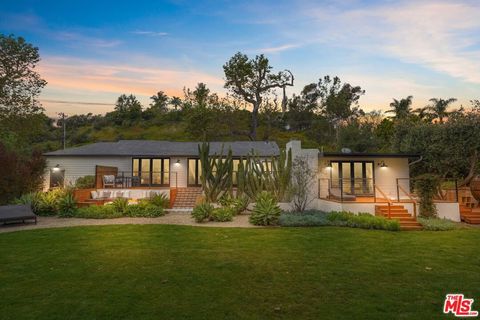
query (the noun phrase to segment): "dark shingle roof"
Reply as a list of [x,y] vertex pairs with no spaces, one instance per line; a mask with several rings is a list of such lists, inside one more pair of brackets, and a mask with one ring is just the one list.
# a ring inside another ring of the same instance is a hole
[[348,158],[355,157],[374,157],[395,158],[413,158],[421,156],[418,154],[394,153],[374,153],[352,152],[348,153],[336,152],[322,152],[324,153],[320,153],[320,157],[344,157]]
[[[179,142],[165,141],[143,140],[121,140],[117,142],[100,142],[72,148],[45,153],[44,156],[198,156],[198,145],[202,142]],[[223,144],[224,148],[224,155],[231,147],[233,156],[244,156],[248,154],[253,150],[260,156],[275,156],[279,154],[279,150],[278,146],[275,142],[259,141],[235,141],[233,142],[210,142],[210,154],[220,153]]]

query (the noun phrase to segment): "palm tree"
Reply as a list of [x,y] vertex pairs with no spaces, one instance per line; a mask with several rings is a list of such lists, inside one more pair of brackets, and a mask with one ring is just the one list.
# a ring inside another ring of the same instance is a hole
[[413,96],[407,96],[409,97],[403,99],[397,100],[398,99],[393,99],[393,101],[390,105],[391,109],[384,112],[387,113],[393,113],[395,114],[394,118],[399,119],[404,119],[408,117],[411,113],[411,108]]
[[427,108],[429,109],[431,113],[434,118],[438,118],[440,123],[443,123],[443,119],[448,116],[451,113],[446,111],[449,105],[457,100],[458,99],[454,98],[445,99],[447,100],[441,99],[433,98],[428,101],[432,102],[432,105]]
[[175,111],[178,110],[176,109],[182,105],[182,100],[178,97],[175,96],[171,98],[170,103],[170,104],[174,106]]
[[421,119],[419,120],[424,120],[428,119],[429,115],[429,107],[428,106],[426,107],[415,108],[417,109],[413,110],[413,113],[417,114],[417,116]]
[[169,98],[168,97],[163,91],[159,91],[156,95],[149,97],[153,101],[150,104],[151,109],[155,111],[160,113],[168,111],[167,106]]

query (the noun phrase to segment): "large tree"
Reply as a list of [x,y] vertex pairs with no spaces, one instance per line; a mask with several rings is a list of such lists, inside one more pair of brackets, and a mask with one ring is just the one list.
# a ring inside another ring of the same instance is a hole
[[448,117],[449,113],[447,110],[450,104],[458,100],[456,98],[442,99],[437,98],[433,98],[429,100],[432,104],[428,107],[428,109],[431,113],[434,119],[438,119],[440,123],[444,123],[444,118]]
[[254,140],[257,138],[258,114],[260,108],[265,98],[273,89],[278,88],[284,89],[287,86],[293,86],[294,79],[293,75],[290,71],[286,70],[277,73],[273,73],[268,59],[263,55],[258,55],[253,59],[249,59],[247,55],[238,52],[223,66],[225,77],[225,88],[229,89],[235,95],[240,97],[252,106],[251,121],[250,131],[248,133],[249,139]]
[[120,125],[134,122],[140,119],[142,115],[142,104],[138,100],[135,95],[131,94],[129,95],[123,94],[119,96],[115,105],[114,112],[107,114],[107,117],[113,117],[115,123]]
[[157,94],[154,95],[149,98],[153,101],[150,104],[150,109],[155,113],[162,113],[168,111],[168,104],[170,100],[168,96],[162,91],[158,91]]
[[387,113],[392,113],[394,114],[393,118],[400,120],[405,119],[409,117],[412,111],[411,108],[412,104],[413,96],[408,96],[408,97],[400,99],[400,100],[395,99],[394,98],[392,103],[390,103],[390,109],[384,112]]
[[37,98],[46,83],[35,70],[40,58],[38,48],[26,42],[24,38],[11,35],[7,36],[0,34],[0,116],[6,117],[13,116],[20,116],[38,113],[43,110]]
[[[327,75],[323,79],[319,79],[317,86],[318,94],[321,100],[320,109],[330,121],[334,122],[345,121],[363,114],[363,111],[358,106],[358,102],[361,96],[365,94],[365,91],[359,86],[353,86],[348,83],[342,83],[339,77],[336,76],[332,78]],[[315,96],[316,92],[312,92],[312,95]]]

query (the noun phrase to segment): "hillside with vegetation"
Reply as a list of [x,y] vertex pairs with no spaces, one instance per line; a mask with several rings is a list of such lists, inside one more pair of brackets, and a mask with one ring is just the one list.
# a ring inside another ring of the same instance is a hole
[[[0,160],[4,178],[2,184],[9,186],[7,177],[16,173],[10,169],[15,165],[23,168],[24,175],[38,175],[40,162],[39,153],[63,148],[63,125],[66,129],[66,146],[71,147],[101,141],[115,141],[123,139],[141,139],[185,141],[275,140],[282,148],[291,139],[301,140],[304,147],[317,148],[326,151],[336,151],[346,148],[359,152],[397,152],[418,154],[423,158],[412,166],[412,175],[430,173],[441,177],[462,179],[465,184],[476,174],[479,162],[480,140],[480,100],[472,100],[470,105],[454,108],[455,98],[432,98],[427,106],[413,110],[413,96],[393,100],[384,112],[377,111],[365,112],[361,105],[361,98],[365,93],[361,86],[344,82],[338,77],[326,75],[305,86],[299,94],[286,94],[294,84],[294,75],[288,70],[276,72],[265,55],[250,57],[239,52],[223,65],[226,95],[213,92],[202,82],[194,88],[185,88],[182,97],[168,97],[161,89],[152,96],[150,105],[142,105],[134,94],[123,94],[118,97],[114,110],[103,115],[86,114],[67,117],[65,121],[47,117],[37,98],[47,83],[35,69],[40,59],[38,49],[20,37],[0,35]],[[23,186],[24,191],[34,189],[36,185]]]

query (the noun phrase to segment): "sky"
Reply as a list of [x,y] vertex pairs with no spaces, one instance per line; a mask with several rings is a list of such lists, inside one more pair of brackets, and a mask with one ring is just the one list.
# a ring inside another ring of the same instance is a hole
[[3,1],[0,13],[0,33],[21,36],[39,48],[41,57],[37,70],[49,82],[39,98],[50,116],[62,111],[68,114],[103,113],[113,110],[116,99],[122,93],[135,94],[144,105],[148,105],[150,96],[161,90],[170,95],[183,96],[183,87],[194,88],[198,82],[205,82],[211,90],[221,95],[225,94],[222,65],[239,50],[252,57],[263,52],[269,59],[274,71],[289,70],[295,75],[295,86],[287,91],[288,94],[298,93],[308,83],[315,82],[324,75],[339,76],[342,80],[362,87],[367,92],[359,101],[364,110],[386,110],[393,98],[414,97],[414,107],[424,107],[430,98],[458,98],[456,106],[469,105],[469,100],[480,98],[480,0],[441,1],[419,0],[380,1],[376,0],[302,1],[267,0],[261,1],[190,1],[182,0],[160,1],[147,0],[125,1],[116,0],[100,1],[26,1]]

